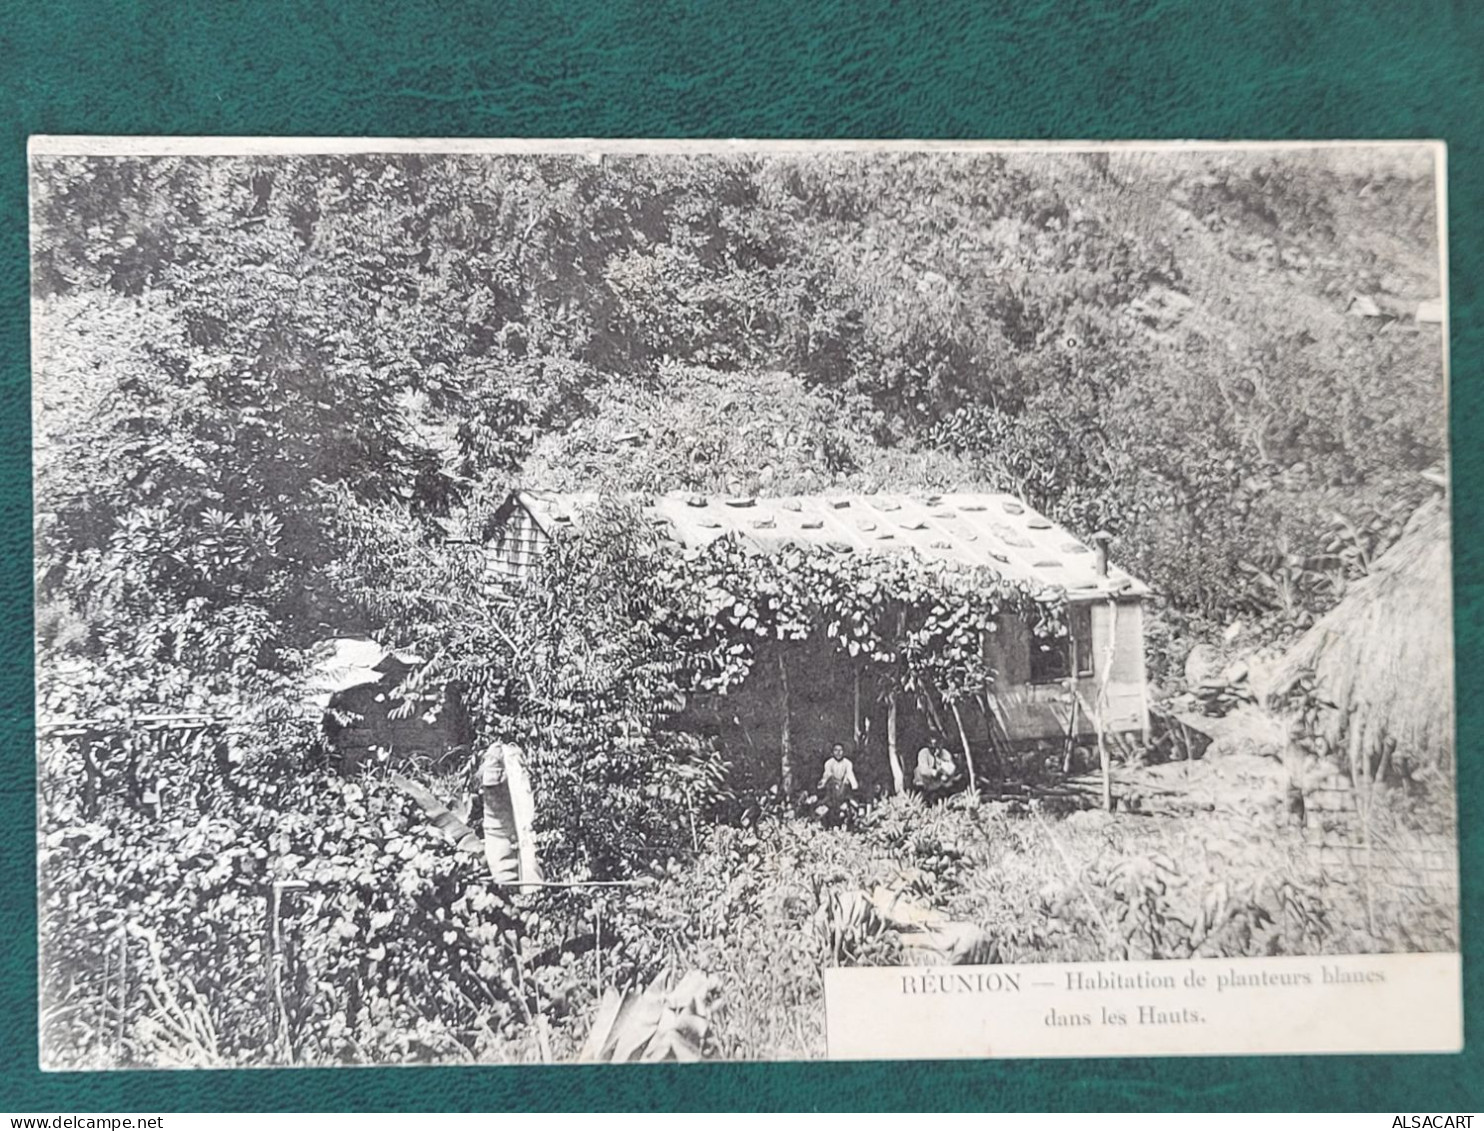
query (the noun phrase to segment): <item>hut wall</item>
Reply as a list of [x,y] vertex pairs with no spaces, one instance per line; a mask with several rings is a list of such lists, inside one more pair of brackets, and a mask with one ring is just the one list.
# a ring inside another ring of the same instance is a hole
[[1144,648],[1143,609],[1140,600],[1099,603],[1092,605],[1092,642],[1094,657],[1094,676],[1082,682],[1084,695],[1089,703],[1094,703],[1101,678],[1100,668],[1108,655],[1111,636],[1112,664],[1107,686],[1107,701],[1104,709],[1105,725],[1113,731],[1148,731],[1147,682]]
[[[763,790],[779,782],[784,696],[778,661],[781,654],[787,664],[791,763],[796,789],[812,789],[832,744],[842,742],[851,754],[864,793],[889,792],[892,786],[887,747],[888,710],[885,684],[825,640],[800,642],[763,643],[749,677],[729,693],[709,698],[701,725],[717,734],[733,767],[733,784],[746,791]],[[1014,741],[1028,743],[1065,737],[1070,726],[1077,737],[1089,741],[1097,732],[1091,713],[1097,702],[1101,666],[1106,659],[1110,631],[1116,626],[1107,603],[1091,608],[1090,627],[1093,672],[1077,680],[1077,703],[1067,682],[1029,683],[1031,638],[1023,620],[1007,615],[996,632],[985,636],[986,655],[999,675],[991,693]],[[1110,732],[1146,732],[1147,724],[1142,608],[1138,600],[1119,603],[1104,723]],[[914,753],[937,730],[926,706],[906,696],[899,698],[897,750],[909,775]],[[960,713],[982,777],[990,763],[990,725],[979,706],[965,704]],[[961,745],[955,719],[938,706],[944,737],[957,755]],[[855,672],[859,667],[859,718]]]
[[498,583],[529,576],[542,552],[548,539],[529,511],[517,503],[497,528],[486,549],[486,582]]
[[[1077,737],[1093,737],[1097,731],[1091,712],[1096,706],[1111,632],[1114,648],[1103,722],[1109,731],[1146,731],[1148,726],[1142,604],[1137,600],[1118,601],[1116,625],[1108,602],[1089,604],[1091,671],[1075,679],[1076,702],[1067,680],[1033,684],[1030,677],[1031,634],[1023,618],[1009,613],[1001,618],[997,631],[986,636],[985,656],[996,677],[990,693],[996,698],[1011,738],[1016,742],[1064,737],[1070,728]],[[1087,672],[1085,657],[1078,666]]]
[[[885,684],[825,640],[763,643],[748,678],[724,695],[712,695],[690,709],[679,725],[716,734],[731,765],[731,783],[741,793],[761,792],[779,784],[784,692],[778,662],[781,654],[787,666],[791,764],[795,790],[808,793],[818,783],[826,756],[835,742],[842,743],[851,757],[864,797],[892,791],[887,735],[888,715]],[[903,695],[898,709],[898,751],[909,776],[913,757],[933,730],[931,720],[920,704]],[[977,706],[961,711],[978,766],[985,763],[989,730]],[[958,753],[960,746],[951,714],[943,719],[949,745]],[[856,710],[856,670],[860,671],[858,722]]]
[[1030,684],[1030,633],[1025,619],[1017,615],[1007,613],[1000,616],[997,631],[986,635],[986,661],[996,674],[998,686],[1007,688],[1025,686]]

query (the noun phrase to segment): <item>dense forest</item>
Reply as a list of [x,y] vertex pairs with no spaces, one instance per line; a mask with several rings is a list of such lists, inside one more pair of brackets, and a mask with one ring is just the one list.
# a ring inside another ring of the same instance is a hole
[[[1187,654],[1240,622],[1249,640],[1283,642],[1324,614],[1399,535],[1447,453],[1441,327],[1416,315],[1441,293],[1433,153],[1422,148],[1278,150],[670,155],[39,158],[32,166],[39,719],[200,715],[238,719],[230,749],[189,748],[146,773],[126,748],[133,802],[83,795],[95,772],[71,749],[42,750],[44,959],[63,1063],[550,1056],[546,1025],[587,1009],[573,970],[596,953],[604,982],[648,982],[686,949],[661,927],[685,900],[751,899],[730,880],[757,849],[755,834],[718,816],[712,852],[697,858],[696,812],[742,812],[702,750],[657,725],[675,679],[652,619],[636,616],[661,552],[617,509],[551,562],[542,586],[513,605],[488,601],[449,532],[476,538],[513,485],[625,495],[683,489],[732,493],[1008,489],[1081,536],[1108,529],[1118,562],[1155,589],[1149,670],[1160,688],[1179,690]],[[550,857],[570,875],[614,879],[687,867],[680,892],[645,887],[594,932],[593,905],[562,891],[503,903],[422,827],[407,800],[340,777],[305,753],[301,679],[317,641],[361,631],[417,652],[469,688],[476,725],[532,745]],[[283,911],[303,927],[289,988],[263,977],[262,910],[246,903],[274,867],[343,887]],[[730,1056],[818,1051],[806,1033],[722,1042]],[[886,813],[866,835],[912,838]]]

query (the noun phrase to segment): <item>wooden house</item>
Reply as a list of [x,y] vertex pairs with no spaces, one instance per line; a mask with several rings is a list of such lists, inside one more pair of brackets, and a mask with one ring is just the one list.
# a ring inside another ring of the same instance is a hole
[[[883,494],[736,499],[673,493],[646,500],[648,517],[681,547],[701,546],[729,533],[765,554],[795,545],[823,545],[842,552],[915,555],[924,561],[982,567],[1037,591],[1065,593],[1070,633],[1058,641],[1039,640],[1020,616],[1005,614],[995,633],[985,634],[986,661],[996,675],[984,698],[989,708],[963,741],[992,745],[1089,747],[1100,732],[1142,740],[1149,728],[1143,621],[1148,587],[1109,561],[1106,535],[1084,542],[1009,494]],[[726,745],[770,746],[775,728],[812,759],[836,740],[859,745],[882,741],[885,708],[852,661],[829,650],[818,656],[794,658],[805,674],[794,697],[803,717],[768,718],[763,705],[777,697],[763,685],[781,678],[769,663],[758,663],[748,682],[711,710]],[[521,491],[511,495],[494,518],[486,543],[486,577],[491,584],[517,583],[528,576],[549,540],[578,525],[599,496]],[[956,729],[927,703],[915,717],[892,720],[906,750],[932,730],[952,739]],[[758,711],[738,711],[752,699]],[[786,683],[790,663],[778,669]]]

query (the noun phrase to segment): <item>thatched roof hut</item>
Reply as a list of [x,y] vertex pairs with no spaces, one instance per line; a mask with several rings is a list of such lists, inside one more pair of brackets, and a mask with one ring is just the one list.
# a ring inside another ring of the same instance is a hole
[[1372,771],[1413,766],[1453,771],[1454,699],[1450,536],[1447,498],[1437,497],[1422,506],[1411,518],[1402,537],[1376,561],[1370,575],[1354,585],[1342,601],[1299,638],[1277,665],[1269,687],[1269,705],[1282,703],[1286,694],[1312,674],[1314,695],[1333,706],[1319,711],[1314,730],[1354,767],[1368,763]]

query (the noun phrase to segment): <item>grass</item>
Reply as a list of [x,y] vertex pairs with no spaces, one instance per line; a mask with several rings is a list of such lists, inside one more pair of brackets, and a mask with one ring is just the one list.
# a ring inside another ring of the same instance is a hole
[[671,925],[661,947],[672,966],[714,974],[721,987],[713,1054],[733,1058],[792,1058],[824,1055],[822,969],[830,963],[889,964],[914,961],[857,894],[889,889],[919,907],[980,928],[1004,963],[1451,950],[1457,947],[1456,873],[1430,862],[1457,861],[1451,832],[1417,799],[1394,795],[1377,809],[1368,864],[1354,813],[1317,812],[1302,827],[1287,817],[1272,760],[1236,758],[1209,767],[1160,767],[1124,774],[1116,791],[1133,810],[1109,813],[1037,802],[974,802],[962,797],[931,807],[912,797],[893,798],[866,811],[851,827],[825,828],[806,816],[766,818],[750,829],[713,828],[694,863],[668,876],[648,898]]
[[[501,895],[490,890],[481,863],[460,857],[393,793],[338,784],[320,799],[332,816],[297,815],[301,833],[335,820],[364,840],[370,827],[396,818],[397,858],[382,841],[348,844],[319,864],[329,877],[320,914],[307,896],[284,915],[285,972],[273,974],[253,875],[212,879],[256,858],[233,826],[218,821],[228,844],[186,852],[196,830],[129,818],[77,849],[59,845],[47,859],[71,869],[113,858],[141,862],[138,873],[86,872],[91,899],[48,904],[52,976],[43,1023],[51,1067],[317,1063],[533,1063],[577,1058],[608,990],[681,984],[687,974],[706,975],[704,1055],[732,1059],[798,1059],[825,1055],[823,972],[830,965],[902,965],[937,959],[918,944],[950,938],[961,960],[1008,963],[1457,950],[1457,861],[1450,785],[1381,791],[1366,823],[1348,789],[1317,781],[1304,826],[1287,812],[1285,768],[1275,759],[1239,752],[1195,762],[1118,770],[1115,813],[1088,808],[1098,783],[1060,782],[1054,793],[927,805],[914,796],[888,798],[829,828],[814,813],[757,815],[738,824],[698,824],[698,850],[665,863],[639,887]],[[338,815],[350,794],[381,809]],[[377,861],[363,877],[351,858]],[[85,873],[63,871],[72,892]],[[338,902],[360,892],[351,912]]]

